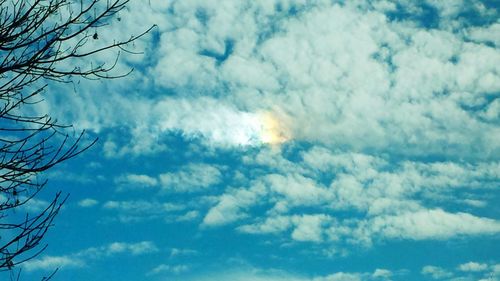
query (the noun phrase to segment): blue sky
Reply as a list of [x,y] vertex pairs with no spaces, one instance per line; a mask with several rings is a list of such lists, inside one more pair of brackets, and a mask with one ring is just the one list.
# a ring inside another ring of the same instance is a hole
[[[50,85],[43,103],[34,105],[39,112],[47,112],[80,130],[86,129],[89,140],[98,136],[99,142],[88,152],[51,170],[45,176],[50,179],[48,188],[26,209],[35,211],[59,189],[71,195],[45,240],[49,246],[41,256],[23,265],[23,275],[29,279],[47,275],[54,267],[61,267],[54,280],[201,280],[271,281],[284,280],[311,281],[390,280],[500,280],[500,141],[500,36],[499,5],[497,1],[464,0],[442,1],[375,0],[337,1],[279,0],[245,1],[136,1],[120,13],[121,21],[113,22],[102,31],[98,44],[136,34],[155,23],[159,27],[130,47],[145,52],[141,55],[123,55],[115,71],[136,70],[126,78],[108,81],[80,81],[74,85]],[[95,61],[108,61],[113,52],[96,55]]]

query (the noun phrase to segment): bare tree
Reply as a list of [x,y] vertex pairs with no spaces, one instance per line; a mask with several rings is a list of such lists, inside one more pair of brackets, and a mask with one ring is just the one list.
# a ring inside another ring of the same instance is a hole
[[[126,46],[150,31],[152,26],[144,32],[122,41],[103,42],[99,37],[99,31],[112,21],[120,21],[119,12],[123,9],[129,0],[0,0],[0,212],[0,271],[10,271],[12,279],[18,279],[20,272],[18,265],[39,255],[46,248],[42,240],[66,199],[59,191],[44,210],[34,213],[20,210],[34,199],[47,184],[41,173],[51,168],[55,165],[78,155],[94,144],[96,140],[84,141],[84,132],[75,135],[70,126],[60,124],[50,116],[37,114],[29,108],[41,100],[40,95],[47,90],[47,83],[58,82],[68,83],[80,78],[99,79],[117,78],[127,74],[113,76],[109,74],[117,63],[120,51],[126,51]],[[116,58],[107,63],[92,63],[94,55],[113,48],[118,50]]]

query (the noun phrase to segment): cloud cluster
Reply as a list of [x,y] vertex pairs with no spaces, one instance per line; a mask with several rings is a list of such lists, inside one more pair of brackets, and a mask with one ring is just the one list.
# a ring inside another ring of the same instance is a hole
[[222,173],[218,168],[210,165],[202,164],[191,164],[184,170],[174,173],[164,173],[159,176],[161,185],[164,190],[172,190],[178,192],[193,192],[205,189],[220,183],[222,179]]
[[[430,163],[410,161],[391,162],[384,158],[358,153],[336,153],[320,147],[313,147],[301,153],[301,158],[292,163],[280,154],[269,150],[267,157],[253,157],[254,164],[262,167],[261,172],[245,171],[253,176],[246,187],[227,189],[207,212],[203,221],[207,227],[233,223],[240,232],[258,234],[288,234],[295,241],[330,242],[340,241],[370,245],[374,239],[410,239],[414,240],[441,239],[473,235],[487,235],[500,233],[500,222],[494,219],[465,212],[447,211],[449,207],[460,208],[471,206],[482,209],[486,204],[468,204],[457,198],[455,194],[460,194],[477,203],[486,197],[478,195],[478,191],[492,195],[500,176],[497,162],[471,163],[437,162]],[[266,209],[266,214],[257,216],[254,209]],[[276,163],[285,163],[275,172],[267,172],[276,168]],[[342,212],[351,212],[349,218],[343,217]]]
[[195,276],[184,280],[193,280],[208,281],[217,280],[224,281],[228,280],[243,281],[283,281],[287,280],[298,281],[374,281],[391,280],[390,278],[394,273],[385,269],[375,269],[372,273],[368,272],[338,272],[322,276],[309,277],[274,269],[262,269],[250,266],[242,266],[234,267],[230,270],[221,270],[214,272],[199,274],[195,274]]
[[84,267],[89,264],[87,263],[106,258],[112,257],[118,254],[141,255],[158,252],[158,249],[154,243],[150,241],[141,241],[143,242],[134,243],[114,242],[104,246],[85,249],[75,253],[62,256],[44,256],[21,263],[23,268],[28,271],[43,270],[50,271],[56,268],[64,269],[76,267]]
[[[107,128],[123,124],[131,131],[128,146],[111,137],[106,154],[118,156],[148,153],[164,149],[163,144],[157,141],[164,134],[179,132],[186,138],[201,137],[210,145],[226,147],[251,142],[259,129],[254,116],[259,112],[273,112],[286,122],[293,139],[322,144],[330,148],[343,147],[357,151],[367,150],[404,155],[420,155],[424,150],[427,155],[466,158],[495,158],[500,148],[495,140],[500,134],[498,126],[499,107],[494,95],[500,89],[499,76],[500,57],[493,34],[499,23],[491,22],[476,26],[466,22],[452,23],[451,18],[466,11],[484,15],[497,12],[493,9],[479,8],[481,3],[458,5],[442,5],[435,1],[427,1],[439,14],[441,21],[435,30],[423,28],[417,18],[400,19],[397,13],[422,12],[424,8],[409,1],[361,1],[342,3],[326,1],[276,1],[233,2],[215,3],[203,1],[174,1],[167,3],[154,3],[149,7],[131,2],[140,12],[146,8],[159,25],[157,42],[153,37],[141,43],[154,48],[148,55],[157,58],[138,68],[138,75],[129,79],[131,91],[155,93],[155,98],[137,95],[121,98],[126,85],[110,84],[107,97],[84,94],[70,99],[72,114],[80,124],[93,128]],[[109,109],[105,112],[99,110],[103,105]]]
[[[429,0],[418,3],[414,1],[313,1],[299,0],[225,1],[183,0],[179,1],[151,1],[151,6],[131,0],[130,19],[135,11],[151,15],[146,21],[158,23],[158,32],[140,43],[145,50],[145,61],[129,59],[120,67],[136,66],[136,74],[124,82],[99,85],[85,83],[83,93],[63,99],[49,98],[45,109],[62,108],[62,118],[73,119],[78,126],[105,133],[104,155],[113,158],[167,154],[176,147],[170,137],[200,143],[199,154],[210,151],[235,151],[231,164],[190,164],[155,175],[132,172],[118,177],[115,182],[124,189],[142,187],[158,190],[160,195],[179,193],[200,204],[166,205],[159,200],[111,201],[104,203],[104,208],[121,214],[124,221],[163,216],[172,210],[184,212],[178,220],[200,222],[201,229],[230,225],[238,232],[263,235],[283,235],[293,242],[371,245],[381,240],[399,239],[422,240],[500,234],[500,221],[489,209],[500,180],[500,63],[498,10],[476,0],[448,2]],[[449,271],[430,266],[422,269],[422,273],[435,278],[449,278]],[[317,280],[359,280],[359,276],[342,274]],[[155,271],[175,271],[175,265],[164,264]],[[138,22],[127,22],[127,32],[137,30]],[[463,264],[463,271],[471,271],[481,265]],[[88,94],[96,91],[109,93],[97,96]],[[286,143],[281,146],[267,146],[271,142]],[[110,32],[120,33],[114,26]],[[379,270],[378,276],[388,275]]]
[[423,276],[427,276],[435,280],[479,280],[483,281],[490,280],[497,280],[500,276],[500,268],[498,264],[493,264],[474,262],[470,261],[459,265],[454,269],[447,269],[439,266],[427,265],[422,268],[421,273]]
[[154,190],[158,189],[166,193],[172,192],[179,193],[191,193],[205,191],[211,187],[218,185],[223,179],[223,171],[228,168],[200,163],[191,163],[180,167],[175,171],[166,172],[155,176],[131,173],[127,174],[123,174],[115,178],[114,182],[117,186],[118,191],[153,189]]
[[157,201],[145,200],[133,200],[115,201],[111,200],[103,203],[102,207],[103,209],[118,214],[112,217],[112,220],[117,220],[123,223],[131,223],[140,221],[157,219],[182,221],[191,220],[197,217],[198,213],[195,211],[188,211],[184,214],[180,214],[179,212],[185,210],[186,206],[178,203],[171,203],[167,202],[165,203]]
[[[217,8],[202,1],[174,2],[170,5],[174,12],[172,21],[177,23],[177,29],[162,34],[159,47],[162,57],[155,69],[165,86],[186,93],[222,94],[219,100],[231,102],[249,111],[276,107],[292,120],[292,133],[295,139],[319,143],[332,147],[342,146],[357,150],[370,149],[408,154],[425,153],[452,156],[459,152],[462,156],[491,157],[497,154],[499,148],[493,138],[499,134],[498,127],[481,116],[492,110],[491,116],[497,115],[493,101],[487,97],[499,89],[498,64],[500,57],[498,50],[448,30],[427,30],[416,27],[410,22],[391,22],[385,13],[365,6],[360,8],[350,4],[340,4],[290,2],[281,6],[257,2],[247,7],[241,3],[225,4]],[[466,148],[477,147],[480,154]],[[290,16],[291,11],[296,11],[297,16]],[[217,118],[207,115],[215,123]],[[266,28],[270,23],[275,29]]]

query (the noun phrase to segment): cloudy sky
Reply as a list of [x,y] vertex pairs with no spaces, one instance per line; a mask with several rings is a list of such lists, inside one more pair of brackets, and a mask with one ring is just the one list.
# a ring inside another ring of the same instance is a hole
[[[123,80],[79,81],[73,85],[51,85],[38,109],[88,132],[88,140],[98,136],[99,142],[88,152],[49,171],[49,188],[29,207],[36,210],[59,189],[71,195],[45,240],[50,246],[40,257],[22,265],[24,278],[39,278],[60,267],[54,280],[255,281],[448,280],[500,280],[500,3],[495,0],[357,0],[347,1],[325,0],[177,0],[134,1],[108,26],[100,31],[98,43],[126,38],[156,24],[156,29],[129,48],[143,51],[142,55],[121,54],[116,73],[134,68],[134,72]],[[97,61],[110,61],[111,53],[94,56]]]

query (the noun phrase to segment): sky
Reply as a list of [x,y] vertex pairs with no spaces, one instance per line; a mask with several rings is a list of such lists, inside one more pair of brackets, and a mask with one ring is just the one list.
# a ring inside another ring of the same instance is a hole
[[[42,103],[33,105],[36,112],[49,113],[61,122],[74,125],[75,132],[86,130],[87,141],[100,139],[89,151],[46,172],[48,187],[24,209],[38,211],[59,189],[70,196],[44,240],[49,245],[42,255],[22,265],[24,280],[34,280],[59,269],[53,280],[252,281],[471,280],[500,280],[500,2],[493,0],[355,0],[351,1],[319,0],[218,0],[134,0],[99,32],[99,39],[88,47],[127,38],[157,24],[157,28],[128,48],[143,54],[121,54],[115,73],[133,72],[125,78],[49,85]],[[115,52],[97,54],[91,61],[113,63]]]

